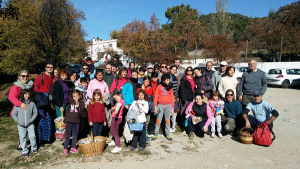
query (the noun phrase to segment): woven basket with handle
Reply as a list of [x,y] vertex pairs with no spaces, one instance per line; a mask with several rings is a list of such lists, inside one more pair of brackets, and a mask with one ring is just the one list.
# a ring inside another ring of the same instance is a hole
[[64,111],[61,111],[61,121],[59,122],[55,119],[54,121],[57,128],[57,129],[61,129],[65,128],[65,126],[63,122],[64,121],[63,112]]
[[[91,130],[91,143],[85,144],[79,144],[79,142],[83,140],[85,141],[89,139],[87,138],[85,138],[78,141],[77,143],[81,152],[82,152],[83,156],[91,156],[98,155],[102,153],[105,147],[106,142],[107,138],[102,136],[97,136],[93,137],[93,134]],[[95,142],[93,141],[96,140],[101,140],[103,141]]]
[[252,144],[253,142],[253,130],[251,127],[252,132],[246,131],[244,131],[245,127],[244,127],[240,130],[239,134],[239,138],[243,144]]

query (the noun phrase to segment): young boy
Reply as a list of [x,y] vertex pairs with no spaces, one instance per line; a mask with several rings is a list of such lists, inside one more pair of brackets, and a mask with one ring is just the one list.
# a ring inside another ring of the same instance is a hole
[[152,72],[151,77],[151,85],[153,92],[153,98],[155,96],[155,92],[158,85],[158,73],[156,72]]
[[159,128],[160,130],[161,121],[164,116],[165,120],[165,132],[166,136],[169,141],[172,141],[172,137],[170,134],[170,118],[174,113],[174,99],[172,86],[170,83],[170,75],[165,73],[164,73],[161,78],[161,84],[157,86],[155,93],[154,100],[154,104],[155,114],[157,114],[154,136],[153,135],[152,140],[156,140],[158,136]]
[[88,75],[90,75],[94,73],[95,68],[94,67],[94,63],[90,57],[88,57],[81,63],[80,68],[80,72],[81,70],[80,74],[83,74],[82,68],[84,63],[86,63],[88,66]]
[[146,69],[144,67],[140,67],[139,69],[138,76],[138,83],[142,85],[143,85],[143,79],[145,76]]

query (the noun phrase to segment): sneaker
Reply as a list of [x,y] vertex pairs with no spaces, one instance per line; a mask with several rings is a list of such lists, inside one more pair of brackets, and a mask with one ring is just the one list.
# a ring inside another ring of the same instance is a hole
[[78,153],[79,151],[75,148],[71,148],[70,152],[74,153]]
[[192,140],[190,141],[194,140],[194,136],[195,136],[194,132],[190,132],[189,136],[189,140]]
[[167,135],[166,138],[170,141],[172,141],[172,136],[171,135]]
[[112,140],[109,144],[108,142],[108,146],[114,146],[115,144],[114,140],[113,142]]
[[139,150],[140,151],[144,150],[146,148],[144,147],[140,147]]
[[132,147],[131,146],[130,151],[132,151],[137,147]]
[[36,149],[31,151],[36,154],[37,152],[38,154],[38,150]]
[[24,153],[23,156],[24,157],[29,157],[29,154],[28,153]]
[[153,135],[152,139],[151,140],[153,141],[157,139],[159,137],[157,135]]
[[172,128],[170,128],[170,132],[173,133],[174,131],[174,129]]
[[218,133],[219,138],[223,138],[222,134],[220,133]]
[[117,147],[117,146],[110,152],[112,153],[116,153],[121,151],[123,149],[121,147]]
[[211,136],[211,138],[214,138],[215,137],[215,133],[212,133]]
[[68,155],[68,149],[64,149],[63,154],[65,157]]
[[151,134],[147,136],[149,137],[147,138],[152,138],[153,136],[153,134]]
[[20,144],[17,146],[17,151],[21,152],[22,150],[22,148]]

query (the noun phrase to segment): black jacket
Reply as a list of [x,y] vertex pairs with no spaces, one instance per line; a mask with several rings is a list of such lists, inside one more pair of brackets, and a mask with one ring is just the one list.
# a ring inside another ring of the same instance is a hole
[[59,107],[62,107],[63,105],[64,98],[63,85],[62,85],[60,80],[57,80],[54,84],[54,94],[55,98],[53,102],[54,104],[55,105]]
[[186,76],[183,76],[180,81],[179,92],[179,96],[181,100],[183,103],[187,101],[193,101],[194,97],[194,93],[191,86],[190,82],[187,80]]

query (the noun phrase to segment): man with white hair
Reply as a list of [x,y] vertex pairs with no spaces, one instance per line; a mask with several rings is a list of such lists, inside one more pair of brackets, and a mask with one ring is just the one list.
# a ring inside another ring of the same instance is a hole
[[240,83],[238,92],[239,100],[242,104],[243,108],[245,108],[252,100],[253,102],[253,93],[256,91],[261,91],[262,95],[265,94],[265,93],[267,89],[267,82],[265,74],[262,70],[258,69],[257,68],[257,64],[256,60],[250,60],[248,64],[250,70],[246,72],[244,72]]
[[222,61],[220,64],[220,71],[215,71],[213,75],[212,76],[212,82],[214,86],[213,90],[211,91],[218,91],[219,81],[220,83],[221,78],[226,76],[226,69],[228,65],[226,61]]

